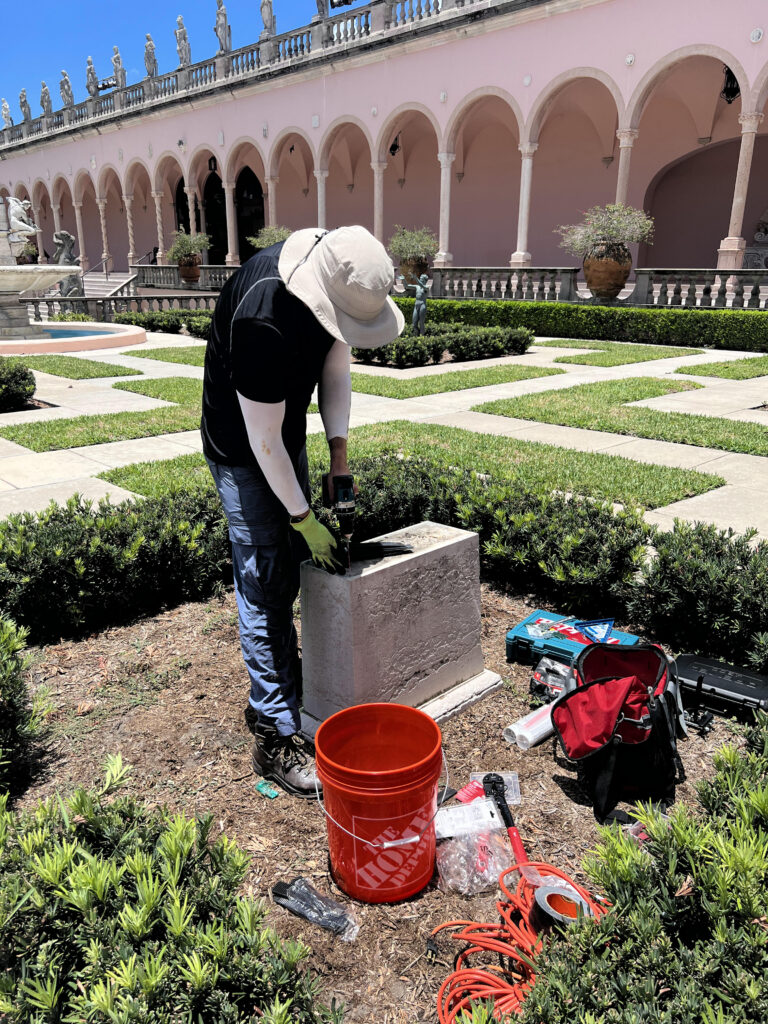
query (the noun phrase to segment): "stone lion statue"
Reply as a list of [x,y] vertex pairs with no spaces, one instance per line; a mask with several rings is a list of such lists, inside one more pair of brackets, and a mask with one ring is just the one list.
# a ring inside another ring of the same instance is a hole
[[61,230],[53,234],[53,238],[56,248],[52,263],[57,264],[74,265],[77,261],[73,253],[76,239],[72,234],[65,230]]

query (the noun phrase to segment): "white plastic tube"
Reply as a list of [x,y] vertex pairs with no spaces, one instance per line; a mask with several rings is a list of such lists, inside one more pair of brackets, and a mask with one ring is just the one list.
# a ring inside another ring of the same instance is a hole
[[511,744],[516,743],[521,750],[527,750],[542,742],[554,733],[551,714],[554,701],[531,712],[505,728],[502,735],[505,741]]

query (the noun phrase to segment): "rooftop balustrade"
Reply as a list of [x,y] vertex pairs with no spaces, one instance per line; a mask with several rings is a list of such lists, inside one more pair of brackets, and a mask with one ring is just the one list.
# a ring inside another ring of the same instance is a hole
[[22,146],[32,139],[36,145],[53,136],[130,111],[135,112],[174,101],[201,90],[224,88],[235,80],[252,79],[267,73],[290,73],[299,65],[322,58],[325,51],[346,50],[369,44],[374,37],[383,45],[400,40],[404,34],[431,26],[448,28],[466,17],[476,16],[478,9],[491,8],[512,12],[545,4],[548,0],[374,0],[370,4],[324,18],[314,19],[311,25],[298,28],[183,68],[105,93],[93,99],[54,111],[50,116],[43,116],[0,130],[0,151]]

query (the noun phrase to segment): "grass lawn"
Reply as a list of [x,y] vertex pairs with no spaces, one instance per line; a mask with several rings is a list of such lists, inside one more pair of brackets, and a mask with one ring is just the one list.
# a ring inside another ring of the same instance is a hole
[[207,343],[180,347],[157,348],[140,351],[127,351],[120,354],[161,361],[203,367]]
[[750,379],[768,374],[768,355],[758,356],[758,357],[711,363],[698,367],[677,370],[680,373],[701,376],[710,376],[738,380]]
[[[719,477],[698,472],[644,464],[613,456],[576,452],[547,445],[476,433],[458,428],[394,421],[356,428],[350,432],[351,469],[354,473],[355,459],[387,452],[424,456],[443,465],[475,469],[507,481],[519,481],[520,485],[547,492],[554,490],[579,493],[626,504],[636,503],[648,508],[655,508],[723,485],[725,481]],[[168,460],[135,464],[102,473],[101,478],[139,494],[158,495],[171,490],[213,486],[202,455],[192,454]],[[307,444],[310,463],[327,469],[328,453],[326,440],[322,435],[309,435]]]
[[[131,411],[37,422],[6,427],[0,430],[0,435],[36,452],[40,452],[155,436],[198,429],[200,425],[203,382],[193,378],[162,378],[157,379],[115,383],[113,387],[169,402],[174,405],[143,411]],[[308,411],[317,412],[317,406],[313,403]]]
[[474,407],[475,411],[554,424],[613,432],[622,434],[757,455],[768,455],[768,433],[763,425],[692,414],[660,411],[642,407],[632,407],[625,404],[691,389],[700,386],[693,383],[647,378],[632,378],[623,380],[586,384],[555,391],[486,403]]
[[554,362],[605,367],[609,367],[645,361],[703,354],[701,349],[639,344],[567,339],[557,339],[543,342],[535,342],[536,346],[563,348],[573,348],[597,350],[581,354],[565,355],[555,358]]
[[52,355],[24,356],[22,361],[33,370],[71,379],[85,379],[124,376],[141,376],[143,371],[83,358],[79,358],[71,356],[50,354]]
[[506,365],[492,367],[453,371],[440,374],[432,374],[402,379],[389,376],[376,376],[358,373],[351,373],[352,391],[398,399],[403,399],[504,383],[557,374],[565,372],[557,369]]

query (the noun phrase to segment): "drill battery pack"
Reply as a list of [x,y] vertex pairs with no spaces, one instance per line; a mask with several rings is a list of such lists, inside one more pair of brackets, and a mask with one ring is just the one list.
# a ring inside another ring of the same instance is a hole
[[725,663],[691,654],[683,654],[676,659],[679,679],[686,698],[686,706],[692,703],[691,698],[696,698],[693,703],[703,705],[718,711],[733,711],[735,707],[768,711],[768,677],[749,670],[735,667]]
[[[534,664],[545,656],[569,665],[578,653],[593,641],[578,629],[574,618],[542,610],[536,610],[506,633],[506,658],[507,662],[518,661]],[[605,642],[613,644],[634,645],[640,641],[638,636],[612,628]]]

